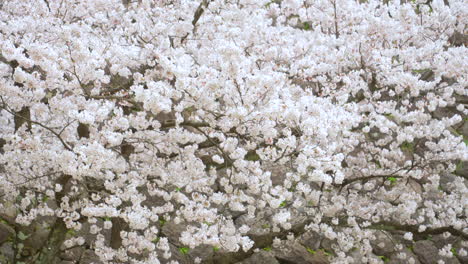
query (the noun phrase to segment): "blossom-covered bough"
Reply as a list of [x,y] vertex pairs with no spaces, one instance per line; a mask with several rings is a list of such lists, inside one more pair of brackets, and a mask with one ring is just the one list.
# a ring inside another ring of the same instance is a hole
[[[303,0],[158,0],[123,1],[119,0],[5,0],[0,5],[0,211],[2,232],[0,258],[11,263],[58,263],[67,256],[78,262],[95,254],[102,263],[157,263],[178,262],[232,263],[246,258],[256,251],[282,248],[308,234],[322,241],[317,248],[306,246],[309,255],[336,263],[377,263],[397,257],[401,263],[425,263],[414,254],[418,243],[440,235],[452,242],[436,247],[440,260],[452,263],[466,256],[468,234],[467,147],[468,60],[467,43],[468,4],[462,0],[405,1]],[[382,246],[377,238],[383,234],[393,243]]]

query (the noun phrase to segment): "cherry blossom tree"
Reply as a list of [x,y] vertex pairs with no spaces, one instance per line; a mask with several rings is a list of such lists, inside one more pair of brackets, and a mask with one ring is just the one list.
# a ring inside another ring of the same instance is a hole
[[[393,245],[404,263],[418,263],[402,249],[435,235],[455,238],[459,246],[446,245],[438,248],[440,258],[466,257],[468,233],[467,148],[468,2],[461,0],[404,1],[304,0],[4,0],[0,5],[0,214],[3,226],[9,229],[13,263],[57,263],[61,253],[80,247],[94,253],[102,263],[176,263],[180,254],[189,263],[206,261],[199,248],[210,248],[214,263],[234,263],[264,248],[281,247],[308,232],[330,241],[325,259],[334,263],[382,263],[386,256],[377,257],[374,242],[379,231],[397,239]],[[33,247],[24,246],[39,224],[47,235]]]

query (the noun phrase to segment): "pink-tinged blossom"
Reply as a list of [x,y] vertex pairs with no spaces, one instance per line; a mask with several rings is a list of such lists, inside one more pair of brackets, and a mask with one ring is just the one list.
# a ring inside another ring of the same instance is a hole
[[[466,131],[468,72],[466,33],[467,1],[362,1],[340,0],[143,1],[99,0],[57,1],[9,0],[0,6],[0,211],[22,226],[32,225],[45,216],[54,218],[68,229],[88,233],[72,236],[70,231],[61,243],[63,247],[86,246],[107,263],[174,263],[179,253],[175,244],[193,249],[203,245],[217,248],[223,252],[258,250],[260,225],[277,236],[272,242],[277,249],[298,239],[297,226],[306,226],[304,232],[314,232],[331,243],[330,261],[336,263],[381,263],[373,254],[373,242],[380,229],[406,240],[397,242],[395,256],[409,263],[418,263],[404,248],[403,243],[412,243],[422,235],[442,235],[442,239],[466,238],[466,177],[462,168],[468,159]],[[454,244],[437,248],[440,257],[453,257]],[[462,242],[456,249],[460,257],[466,256],[468,244]],[[108,232],[122,244],[109,246]],[[203,257],[188,254],[193,262],[204,262]],[[167,229],[179,233],[166,236]]]

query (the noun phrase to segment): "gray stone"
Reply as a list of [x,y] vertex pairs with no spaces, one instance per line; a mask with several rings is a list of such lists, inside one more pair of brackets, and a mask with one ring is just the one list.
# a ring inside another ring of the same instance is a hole
[[253,254],[249,257],[243,261],[237,263],[242,264],[279,264],[278,260],[275,257],[271,252],[267,252],[267,251],[262,250]]
[[[25,246],[25,250],[29,250],[32,255],[42,248],[44,244],[49,237],[51,230],[54,226],[57,219],[57,216],[38,216],[32,224],[26,227],[22,227],[21,231],[29,237],[24,241]],[[46,202],[48,207],[54,210],[57,209],[57,205],[55,199],[50,199]]]
[[436,260],[440,259],[440,258],[438,254],[438,250],[436,246],[435,246],[433,242],[426,240],[422,240],[416,242],[413,247],[414,252],[418,257],[422,264],[428,264],[435,263]]
[[[406,248],[402,251],[407,255],[406,259],[399,259],[398,256],[398,252],[393,253],[389,258],[390,260],[385,264],[405,264],[410,263],[419,264],[421,263],[418,258],[410,249]],[[412,258],[414,262],[410,262]]]
[[468,255],[462,256],[460,254],[460,250],[463,249],[468,252],[467,243],[465,240],[461,239],[460,239],[453,245],[453,249],[454,248],[456,253],[456,257],[460,262],[461,263],[468,263]]
[[441,259],[443,260],[445,264],[461,264],[461,263],[456,257],[446,258],[447,257]]
[[0,208],[0,219],[5,220],[10,223],[14,223],[17,215],[17,211],[15,206],[12,202],[8,201],[1,201],[2,206]]
[[14,229],[7,224],[5,223],[0,222],[0,244],[6,241],[15,234],[15,233]]
[[10,242],[6,242],[8,243],[3,243],[0,247],[0,263],[11,263],[13,262],[14,254],[13,244]]
[[419,259],[422,264],[433,264],[437,262],[438,260],[442,260],[447,264],[458,264],[460,263],[457,258],[454,257],[450,258],[444,258],[439,255],[439,250],[432,241],[426,240],[422,240],[416,242],[413,247],[413,252],[417,255]]
[[243,215],[242,215],[235,220],[235,224],[238,228],[239,227],[243,225],[246,225],[250,227],[250,229],[247,235],[252,236],[264,236],[270,233],[271,229],[271,225],[268,220],[261,217],[249,218],[247,214]]
[[267,163],[266,162],[265,166],[271,173],[270,180],[271,178],[272,184],[273,186],[278,185],[282,185],[285,179],[287,171],[288,172],[289,171],[287,166],[271,162]]
[[99,258],[94,252],[95,251],[89,250],[85,250],[81,258],[80,264],[100,264],[102,263]]
[[374,234],[376,238],[375,239],[371,241],[372,248],[374,253],[379,256],[389,256],[393,253],[395,252],[395,243],[392,239],[391,235],[389,235],[381,231],[378,231],[374,233]]
[[[191,264],[194,262],[190,255],[190,254],[186,254],[180,251],[175,245],[171,244],[170,245],[170,249],[172,254],[170,258],[171,259],[166,260],[162,258],[159,259],[159,261],[163,264],[169,263],[169,262],[174,260],[178,262],[180,264]],[[157,255],[163,255],[161,254],[163,253],[159,254]],[[190,249],[189,252],[190,253]]]
[[445,173],[441,175],[439,183],[441,188],[445,191],[450,191],[454,188],[453,184],[457,177],[458,176],[449,173]]
[[206,245],[202,245],[188,251],[191,259],[200,258],[204,264],[213,263],[214,250],[212,246]]
[[23,230],[22,232],[26,235],[28,235],[28,238],[24,241],[25,247],[26,249],[30,249],[32,254],[33,254],[42,248],[42,247],[47,240],[51,231],[50,226],[53,226],[53,224],[50,225],[42,222],[36,222],[31,225]]
[[68,249],[64,251],[60,254],[60,258],[64,260],[71,261],[80,259],[83,254],[85,249],[82,247],[76,247],[74,248]]
[[322,238],[320,242],[320,247],[319,247],[320,249],[325,250],[328,252],[332,252],[333,251],[332,246],[333,245],[337,243],[331,240],[326,238]]
[[303,233],[304,227],[307,221],[307,218],[295,211],[292,211],[291,220],[291,230],[283,230],[280,232],[273,232],[272,229],[271,216],[275,214],[276,211],[271,209],[267,209],[260,213],[254,218],[250,218],[246,215],[241,216],[235,220],[235,225],[238,227],[245,225],[249,226],[250,228],[246,235],[250,237],[255,243],[255,247],[261,248],[270,246],[272,243],[274,237],[280,237],[285,238],[287,233],[292,232],[298,234]]
[[[466,118],[464,122],[463,120],[463,125],[461,125],[461,126],[458,130],[462,135],[467,136],[468,136],[468,121],[466,121]],[[468,102],[468,97],[465,97],[465,102]]]
[[280,263],[284,262],[287,263],[316,264],[328,264],[329,262],[323,250],[316,250],[312,251],[307,249],[297,242],[287,244],[285,248],[278,249],[274,249],[273,253]]
[[77,236],[80,236],[84,238],[87,245],[92,245],[96,239],[97,235],[95,234],[91,234],[90,231],[91,225],[96,225],[100,228],[103,229],[99,232],[104,236],[105,240],[105,244],[108,246],[110,245],[111,235],[111,229],[105,229],[103,228],[104,224],[104,220],[98,218],[96,224],[91,224],[87,222],[83,223],[81,228],[78,232],[71,231],[71,233],[67,235],[66,239]]
[[456,257],[459,261],[461,263],[468,263],[468,255],[462,256],[460,255],[459,250],[458,248],[456,251],[457,254]]
[[460,161],[460,164],[457,165],[457,168],[455,172],[454,172],[455,174],[463,177],[466,178],[468,177],[468,161]]
[[322,237],[317,234],[318,233],[311,231],[309,231],[303,234],[298,238],[298,242],[300,243],[307,248],[316,249],[320,248],[320,243],[322,239]]
[[168,239],[174,243],[178,244],[181,233],[185,231],[187,227],[186,223],[175,224],[174,221],[167,221],[162,228],[162,233],[163,235],[168,237]]
[[437,248],[441,248],[449,244],[454,245],[460,240],[460,238],[452,235],[446,238],[442,235],[436,235],[432,236],[431,240]]
[[[364,255],[359,251],[361,250],[353,250],[349,252],[348,251],[349,256],[353,258],[355,264],[356,263],[371,263],[370,260],[370,259],[377,260],[381,259],[380,257],[372,253],[365,255]],[[375,261],[374,262],[375,264]]]

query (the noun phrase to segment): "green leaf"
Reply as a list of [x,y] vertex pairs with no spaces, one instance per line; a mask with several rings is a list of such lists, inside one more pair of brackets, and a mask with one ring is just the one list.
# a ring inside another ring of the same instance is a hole
[[195,106],[191,106],[186,108],[183,110],[183,111],[189,114],[193,113],[193,112],[197,111],[196,107]]
[[393,177],[388,177],[390,178],[386,178],[392,183],[390,184],[395,184],[397,180],[397,178]]
[[307,30],[305,31],[311,30],[311,27],[309,23],[308,22],[304,22],[303,24],[304,28],[304,30]]
[[263,250],[268,252],[272,250],[272,248],[270,247],[266,247],[264,248],[263,249]]
[[385,262],[388,262],[390,259],[388,257],[384,256],[378,256],[379,258]]
[[415,151],[414,150],[414,144],[412,143],[410,143],[406,141],[404,142],[400,145],[401,150],[411,152]]
[[20,240],[24,240],[23,241],[27,239],[30,235],[26,235],[21,231],[20,231],[17,236]]
[[316,251],[312,249],[307,247],[306,249],[309,253],[313,255],[316,254]]
[[457,256],[458,254],[456,250],[456,248],[451,248],[451,250],[450,250],[454,256]]
[[413,246],[410,246],[406,248],[412,252],[414,252],[414,250]]
[[19,194],[16,198],[16,202],[18,203],[22,203],[21,202],[24,197],[20,195]]
[[256,161],[260,160],[260,159],[259,155],[255,152],[255,150],[251,151],[250,151],[245,155],[244,159],[248,161]]
[[333,254],[325,249],[320,249],[324,254],[326,256],[332,256]]
[[186,254],[188,254],[189,250],[189,248],[185,247],[181,247],[183,248],[179,248],[179,252],[180,252],[185,255]]
[[214,252],[216,252],[220,250],[220,248],[216,246],[214,246],[213,249]]
[[75,236],[76,235],[76,231],[73,229],[68,229],[66,233],[67,234],[71,236]]
[[457,164],[454,172],[456,173],[454,174],[458,174],[463,171],[464,165],[463,161],[459,161]]
[[161,237],[157,237],[151,241],[156,244],[157,243],[159,242],[160,238]]
[[374,160],[372,161],[376,164],[377,168],[382,168],[382,167],[379,161],[378,160]]
[[297,184],[298,183],[293,183],[295,184],[292,184],[291,188],[288,189],[289,192],[294,192],[296,190]]
[[282,207],[286,206],[287,203],[288,202],[284,201],[280,203],[279,207]]

